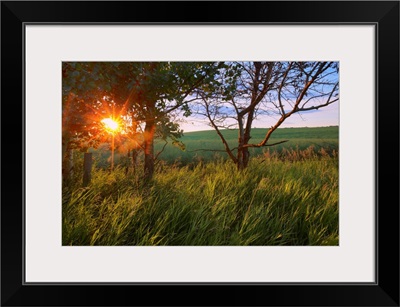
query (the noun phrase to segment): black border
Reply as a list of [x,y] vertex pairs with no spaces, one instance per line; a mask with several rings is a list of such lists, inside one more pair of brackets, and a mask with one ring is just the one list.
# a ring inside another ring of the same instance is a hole
[[[399,1],[276,1],[188,1],[184,2],[152,1],[90,1],[86,2],[70,1],[2,1],[1,9],[1,218],[1,306],[223,306],[399,306]],[[23,284],[23,259],[24,151],[24,116],[23,43],[24,23],[49,23],[68,24],[73,23],[84,23],[187,24],[295,24],[375,24],[377,33],[377,60],[376,151],[377,243],[377,258],[378,278],[376,284],[161,284],[41,285]]]

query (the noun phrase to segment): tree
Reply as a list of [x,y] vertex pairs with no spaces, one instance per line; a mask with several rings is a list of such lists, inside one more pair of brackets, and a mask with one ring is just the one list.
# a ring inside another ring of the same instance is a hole
[[[338,101],[338,63],[334,62],[229,62],[216,76],[217,86],[199,89],[196,95],[201,102],[197,106],[197,113],[206,117],[219,136],[229,157],[237,166],[239,170],[246,169],[250,157],[249,148],[277,145],[268,143],[273,132],[288,118],[294,114],[319,109]],[[251,132],[254,121],[260,114],[277,117],[276,123],[268,129],[263,140],[257,143],[251,143]],[[232,148],[223,136],[222,129],[233,128],[238,129],[238,142],[236,147]]]
[[166,127],[165,124],[170,122],[170,114],[179,109],[183,111],[185,115],[189,115],[190,111],[189,104],[192,100],[190,96],[194,89],[201,85],[213,79],[214,72],[218,67],[218,63],[208,62],[140,62],[138,63],[119,63],[118,65],[122,76],[126,77],[134,72],[125,88],[130,94],[125,93],[126,101],[138,120],[144,123],[143,139],[144,161],[144,171],[145,179],[148,180],[152,178],[154,171],[154,163],[155,159],[154,150],[154,140],[157,128],[163,123],[164,140],[166,136],[165,131],[171,137],[175,143],[179,133],[176,125]]
[[176,125],[162,128],[160,126],[170,122],[171,114],[178,110],[182,110],[186,116],[190,114],[189,104],[191,100],[190,95],[192,91],[203,83],[213,80],[214,71],[218,68],[218,63],[208,62],[204,63],[198,62],[82,62],[78,63],[65,62],[63,66],[63,115],[65,119],[63,127],[63,143],[67,144],[63,150],[63,158],[71,145],[71,135],[82,144],[84,142],[97,140],[90,125],[96,126],[93,121],[87,121],[91,112],[96,116],[102,115],[110,104],[117,107],[119,116],[131,116],[131,123],[130,127],[132,136],[143,127],[141,147],[144,151],[144,173],[147,180],[152,178],[154,171],[154,140],[157,128],[163,131],[163,138],[170,136],[175,142],[179,134]]
[[[72,161],[72,150],[77,149],[84,151],[91,147],[96,147],[105,136],[97,119],[97,114],[102,111],[103,105],[109,103],[103,99],[99,104],[100,97],[105,97],[106,91],[99,88],[99,81],[94,80],[91,73],[93,66],[89,63],[63,62],[62,67],[62,142],[63,180],[69,180],[73,168]],[[102,74],[97,74],[97,79],[103,78]]]

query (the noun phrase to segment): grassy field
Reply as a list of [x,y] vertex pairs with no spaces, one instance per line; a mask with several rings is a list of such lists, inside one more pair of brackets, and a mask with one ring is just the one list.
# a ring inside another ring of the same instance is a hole
[[[328,152],[337,151],[339,130],[338,126],[333,126],[329,127],[305,128],[279,128],[273,134],[269,143],[273,143],[285,140],[289,142],[270,147],[258,148],[250,148],[251,156],[262,155],[266,152],[275,153],[284,153],[289,150],[305,150],[312,146],[316,152],[323,148]],[[211,161],[215,159],[228,159],[227,153],[212,151],[215,150],[224,150],[221,140],[213,129],[208,131],[192,132],[184,133],[184,136],[180,139],[187,149],[183,151],[169,142],[158,158],[170,164],[178,162],[182,165],[200,161]],[[108,159],[110,155],[110,150],[100,151],[93,151],[98,166],[105,167],[109,165]],[[237,146],[237,142],[238,134],[237,130],[221,130],[224,136],[232,148]],[[252,130],[252,143],[260,142],[265,137],[266,129],[257,128]],[[155,140],[155,153],[160,152],[164,144],[164,142]],[[122,163],[121,155],[116,153],[115,159],[116,163]]]
[[[271,152],[275,151],[280,152],[285,149],[295,149],[304,150],[313,145],[317,152],[321,148],[328,150],[337,150],[338,146],[338,135],[339,131],[337,126],[333,127],[303,128],[282,128],[275,131],[271,138],[270,143],[274,143],[285,140],[289,140],[288,142],[271,147],[251,149],[251,155],[259,155],[268,150]],[[227,154],[222,152],[202,151],[198,149],[219,150],[224,150],[221,140],[214,130],[209,131],[191,132],[185,133],[181,140],[186,145],[186,150],[182,152],[180,149],[171,145],[166,147],[160,158],[169,161],[173,161],[178,158],[183,163],[188,163],[200,159],[204,159],[208,161],[217,157],[227,158]],[[232,148],[237,147],[238,134],[238,130],[221,130],[224,136]],[[262,141],[266,133],[266,129],[258,129],[252,129],[252,143],[257,143]],[[156,152],[161,150],[163,143],[157,142],[155,148]]]
[[[63,189],[62,216],[63,222],[62,239],[63,245],[132,245],[209,246],[286,245],[339,245],[338,180],[337,127],[323,128],[282,129],[277,131],[274,140],[290,139],[293,146],[262,152],[251,159],[249,167],[243,172],[238,172],[233,164],[222,157],[212,161],[207,156],[196,164],[188,164],[164,162],[158,164],[153,181],[147,185],[142,182],[140,173],[126,175],[123,167],[117,167],[113,173],[100,168],[94,169],[91,185],[81,188],[81,174],[77,170],[75,182]],[[184,141],[188,149],[217,145],[218,138],[212,138],[209,132],[186,133]],[[236,131],[228,131],[234,141]],[[170,148],[164,154],[171,153],[176,148]],[[173,155],[171,161],[176,159],[177,155]],[[253,133],[254,140],[259,135]]]
[[288,162],[272,159],[265,160],[253,159],[249,168],[243,173],[238,173],[232,164],[221,162],[201,164],[191,171],[188,167],[175,168],[171,166],[156,174],[153,184],[149,190],[144,189],[136,178],[125,176],[123,170],[119,168],[112,174],[102,170],[95,171],[92,185],[88,188],[78,188],[63,194],[63,245],[208,245],[338,245],[338,171],[337,158],[324,158],[311,158],[306,161]]

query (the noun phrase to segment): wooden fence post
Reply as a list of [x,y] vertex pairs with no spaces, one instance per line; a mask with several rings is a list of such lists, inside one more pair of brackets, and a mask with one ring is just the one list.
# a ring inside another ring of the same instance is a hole
[[85,187],[89,185],[91,180],[92,161],[92,153],[84,153],[84,163],[83,182],[83,186]]

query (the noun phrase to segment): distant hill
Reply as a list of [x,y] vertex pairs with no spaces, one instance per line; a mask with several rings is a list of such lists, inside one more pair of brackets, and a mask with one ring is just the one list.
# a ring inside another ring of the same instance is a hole
[[[328,127],[314,127],[292,128],[278,128],[272,135],[269,143],[273,143],[285,140],[290,140],[286,143],[270,147],[258,148],[251,148],[252,155],[262,154],[265,150],[276,151],[280,151],[284,148],[288,149],[290,148],[302,150],[314,145],[316,151],[323,148],[329,151],[334,150],[338,150],[339,142],[339,126],[330,126]],[[226,153],[220,152],[212,152],[212,150],[223,150],[224,148],[218,134],[213,130],[190,132],[185,133],[181,140],[186,148],[184,152],[171,144],[168,144],[164,151],[159,157],[168,161],[173,161],[178,160],[184,162],[190,162],[197,159],[211,159],[216,156],[226,158]],[[233,147],[237,146],[238,130],[234,129],[230,130],[220,130],[228,142]],[[257,143],[262,141],[268,129],[260,128],[254,128],[251,133],[252,143]],[[155,147],[156,152],[161,150],[163,143],[157,141]]]
[[[273,133],[272,138],[283,138],[287,137],[294,138],[308,138],[338,138],[339,134],[339,126],[329,126],[327,127],[312,127],[290,128],[279,128]],[[216,130],[204,130],[206,131],[185,132],[182,140],[186,138],[190,139],[219,138],[215,131]],[[253,139],[261,141],[264,137],[268,129],[266,128],[253,128],[251,134]],[[238,130],[234,129],[226,130],[220,130],[227,139],[236,139],[238,134]]]
[[[304,150],[313,145],[315,152],[323,148],[328,152],[338,151],[339,143],[339,126],[332,126],[328,127],[314,127],[292,128],[278,128],[273,134],[269,143],[274,143],[288,139],[288,142],[274,146],[250,149],[251,156],[262,155],[265,151],[274,152],[280,152],[285,149]],[[185,145],[185,151],[169,142],[162,153],[159,155],[159,159],[171,163],[178,162],[185,164],[201,160],[206,161],[214,159],[224,159],[228,158],[223,145],[217,133],[213,130],[188,132],[179,140]],[[99,149],[92,151],[98,167],[109,167],[110,150]],[[222,133],[232,148],[237,147],[238,130],[234,129],[230,130],[221,130]],[[257,143],[262,141],[268,129],[258,128],[253,128],[251,135],[251,143]],[[117,150],[115,154],[115,164],[123,163],[127,162],[125,155],[120,155]],[[164,147],[165,143],[159,140],[155,140],[155,155]]]

